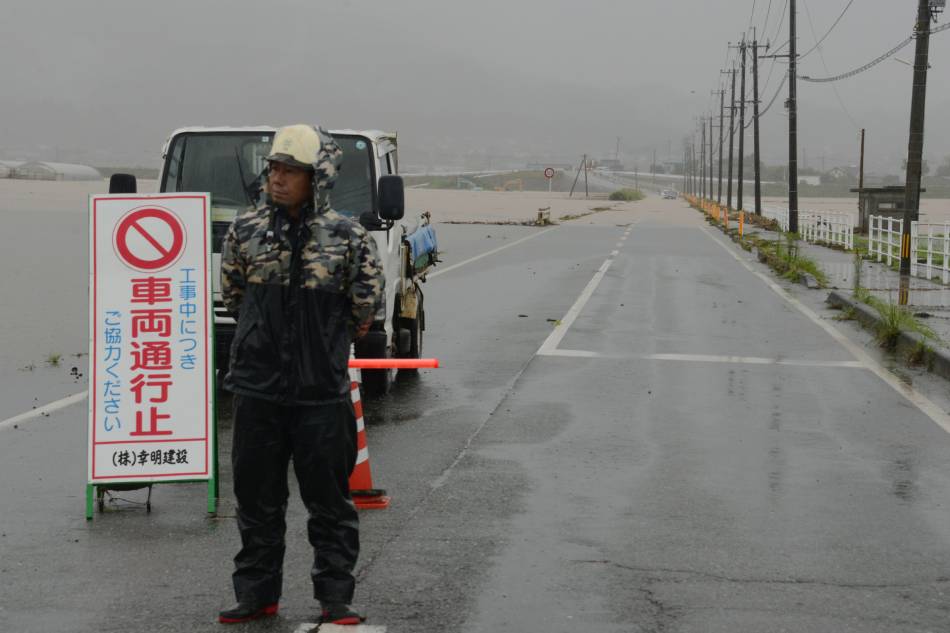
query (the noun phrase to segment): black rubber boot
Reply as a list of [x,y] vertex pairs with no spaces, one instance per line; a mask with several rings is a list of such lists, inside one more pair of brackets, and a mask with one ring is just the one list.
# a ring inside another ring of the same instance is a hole
[[264,605],[248,602],[239,602],[230,608],[219,612],[219,622],[225,624],[233,624],[246,622],[264,617],[277,615],[278,609],[278,603],[273,603]]
[[351,609],[349,605],[338,603],[331,603],[329,604],[322,604],[322,611],[320,619],[320,624],[353,625],[357,625],[365,621],[366,618],[360,615]]

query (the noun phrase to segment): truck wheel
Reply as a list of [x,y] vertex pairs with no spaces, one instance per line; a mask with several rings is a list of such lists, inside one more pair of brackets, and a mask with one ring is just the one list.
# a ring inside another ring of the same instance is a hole
[[[390,390],[392,386],[392,370],[384,369],[365,369],[361,371],[362,379],[362,391],[368,397],[380,397],[386,395]],[[388,354],[381,358],[390,358]]]
[[[395,372],[391,370],[362,370],[362,392],[368,397],[378,397],[386,395],[392,386],[392,379]],[[373,331],[357,344],[357,358],[391,358],[392,356],[385,332]]]

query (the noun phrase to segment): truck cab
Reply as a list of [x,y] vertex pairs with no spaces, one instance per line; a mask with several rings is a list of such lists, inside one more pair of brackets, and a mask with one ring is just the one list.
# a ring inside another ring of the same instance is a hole
[[[376,130],[331,130],[330,134],[343,150],[340,171],[330,195],[330,205],[338,212],[360,222],[376,242],[385,273],[385,295],[369,334],[355,343],[356,356],[362,358],[420,358],[425,320],[423,296],[419,285],[428,270],[437,260],[434,231],[426,214],[404,218],[402,180],[398,175],[397,135]],[[189,127],[175,130],[165,143],[159,182],[159,192],[210,192],[212,208],[212,269],[217,368],[226,372],[230,347],[236,324],[222,303],[220,287],[221,245],[228,228],[234,217],[257,205],[262,185],[261,179],[276,127]],[[395,376],[395,370],[363,370],[362,375],[364,390],[371,395],[381,395],[388,391]],[[424,243],[432,246],[426,251],[420,248]]]

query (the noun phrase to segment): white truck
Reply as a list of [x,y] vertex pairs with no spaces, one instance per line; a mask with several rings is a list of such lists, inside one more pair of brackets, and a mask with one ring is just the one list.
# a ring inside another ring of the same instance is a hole
[[[386,276],[386,293],[369,334],[355,344],[357,358],[421,358],[425,320],[424,303],[420,283],[438,258],[434,231],[427,213],[405,219],[403,182],[398,173],[396,135],[375,130],[330,130],[331,135],[343,150],[339,176],[330,194],[330,205],[339,212],[360,221],[376,241]],[[187,127],[173,131],[162,150],[163,162],[159,177],[159,192],[210,192],[212,208],[213,288],[216,349],[216,365],[220,371],[226,371],[235,322],[222,305],[220,290],[220,249],[226,230],[236,215],[257,204],[263,184],[260,179],[276,127]],[[363,390],[371,395],[383,395],[391,388],[395,370],[363,370]],[[135,190],[134,176],[116,175],[110,185],[110,193],[129,193]]]

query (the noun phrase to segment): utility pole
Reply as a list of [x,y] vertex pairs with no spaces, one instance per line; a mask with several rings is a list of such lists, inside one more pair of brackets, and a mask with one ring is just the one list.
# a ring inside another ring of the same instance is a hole
[[705,158],[706,132],[705,119],[701,117],[700,119],[701,133],[700,158],[700,173],[701,182],[700,191],[702,200],[706,198],[706,181]]
[[687,166],[688,156],[688,145],[684,139],[683,160],[683,186],[682,191],[688,195],[688,170]]
[[789,94],[787,104],[789,115],[789,163],[788,167],[789,217],[789,232],[798,233],[798,170],[797,147],[797,69],[796,0],[789,0],[790,20],[789,85]]
[[731,100],[729,124],[729,156],[727,190],[727,209],[732,209],[732,183],[733,179],[734,149],[734,131],[735,105],[735,79],[736,69],[734,68],[730,71],[731,77]]
[[909,278],[911,265],[911,222],[919,216],[919,205],[922,170],[922,155],[924,140],[924,131],[930,31],[932,16],[930,5],[934,5],[934,12],[939,11],[935,0],[919,0],[917,21],[915,27],[916,44],[908,152],[906,164],[905,193],[900,271],[902,279],[900,303],[906,306],[907,296],[905,280]]
[[652,175],[652,187],[655,191],[656,187],[656,149],[654,148],[653,152],[652,167],[651,171]]
[[584,165],[585,187],[585,198],[589,200],[588,172],[589,167],[587,155],[585,153],[584,158]]
[[725,120],[724,117],[724,101],[725,89],[719,90],[720,98],[719,136],[718,163],[718,177],[717,200],[717,204],[721,204],[722,200],[723,153]]
[[737,194],[737,209],[742,212],[743,208],[744,157],[745,120],[746,72],[746,48],[745,35],[739,45],[738,49],[741,57],[741,83],[739,104],[740,114],[740,121],[738,131],[739,137],[738,173]]
[[[755,205],[754,209],[757,216],[762,216],[761,199],[761,173],[759,111],[758,68],[758,51],[759,47],[755,33],[753,30],[753,42],[752,46],[753,54],[753,120],[754,138],[753,142],[754,146],[754,185]],[[768,49],[768,43],[763,48]]]
[[859,195],[858,200],[859,222],[863,230],[865,226],[862,216],[862,202],[864,198],[863,187],[864,189],[864,169],[865,147],[865,130],[862,127],[860,137],[860,149],[859,172]]
[[709,183],[708,198],[711,200],[713,196],[712,189],[713,191],[713,182],[712,178],[713,170],[713,116],[710,114],[709,121],[708,150],[708,161]]

